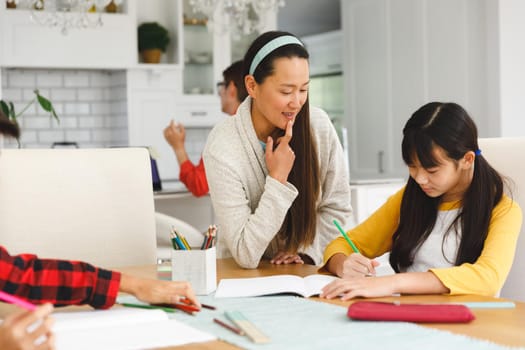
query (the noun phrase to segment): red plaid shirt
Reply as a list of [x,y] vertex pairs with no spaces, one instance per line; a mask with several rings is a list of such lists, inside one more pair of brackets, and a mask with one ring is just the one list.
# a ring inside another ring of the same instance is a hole
[[180,169],[179,177],[180,181],[184,183],[188,189],[194,196],[198,197],[206,195],[209,192],[204,165],[202,157],[196,167],[189,159],[181,164]]
[[121,277],[120,273],[102,269],[83,262],[51,259],[39,259],[36,255],[26,254],[11,256],[5,248],[0,245],[0,290],[20,297],[36,304],[48,302],[58,306],[88,304],[95,308],[109,308],[114,304],[117,296]]

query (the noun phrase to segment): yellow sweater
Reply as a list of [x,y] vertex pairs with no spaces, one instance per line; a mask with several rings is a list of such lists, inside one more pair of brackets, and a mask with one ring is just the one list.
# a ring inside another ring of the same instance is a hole
[[[502,199],[493,210],[489,226],[489,231],[481,255],[474,264],[466,263],[458,266],[430,269],[445,286],[450,289],[450,294],[476,294],[493,296],[501,289],[511,268],[515,252],[516,245],[522,222],[522,213],[519,205],[504,195]],[[349,236],[363,255],[369,258],[375,258],[391,250],[392,238],[399,221],[401,202],[404,190],[402,189],[387,200],[385,204],[361,224],[348,232]],[[351,254],[352,250],[342,236],[331,242],[327,247],[324,254],[324,264],[336,253]],[[443,203],[439,210],[450,210],[452,203]]]

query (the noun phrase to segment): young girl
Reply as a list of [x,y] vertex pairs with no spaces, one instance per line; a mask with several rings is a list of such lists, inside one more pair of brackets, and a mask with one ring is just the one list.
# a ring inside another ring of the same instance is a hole
[[323,250],[329,242],[337,236],[337,231],[331,222],[334,218],[343,221],[350,216],[350,188],[341,146],[329,118],[322,110],[309,106],[308,99],[309,70],[308,53],[301,42],[289,33],[273,31],[262,34],[252,43],[244,58],[245,83],[249,96],[240,106],[235,117],[227,119],[213,129],[209,136],[203,155],[212,201],[219,226],[219,255],[223,257],[233,256],[239,265],[246,268],[256,268],[263,256],[275,263],[321,263]]
[[[433,102],[423,106],[412,115],[403,129],[402,153],[404,161],[408,165],[410,177],[404,189],[395,194],[367,220],[347,233],[361,253],[354,253],[342,237],[331,242],[325,252],[326,269],[341,277],[324,288],[321,297],[334,298],[342,294],[344,300],[360,296],[365,297],[389,296],[395,293],[420,294],[477,294],[494,296],[501,288],[511,267],[523,216],[520,207],[503,193],[503,182],[501,176],[487,163],[478,147],[476,126],[463,108],[457,104]],[[372,277],[378,264],[373,258],[390,251],[390,263],[397,274],[389,276]]]

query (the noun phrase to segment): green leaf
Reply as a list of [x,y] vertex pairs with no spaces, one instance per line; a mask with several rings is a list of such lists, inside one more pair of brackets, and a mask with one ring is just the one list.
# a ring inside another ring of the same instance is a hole
[[36,93],[36,94],[38,101],[40,105],[45,111],[50,112],[51,112],[52,108],[52,105],[50,101],[46,98],[41,95],[37,92]]
[[3,114],[9,119],[9,108],[7,104],[4,100],[0,100],[0,108]]
[[51,109],[52,107],[51,114],[54,117],[57,122],[57,124],[60,124],[60,120],[57,114],[56,113],[55,109],[52,106]]
[[34,91],[37,97],[37,99],[40,105],[44,110],[48,112],[56,119],[57,123],[60,123],[59,119],[53,106],[51,102],[46,98],[39,94],[38,90]]
[[10,109],[9,111],[8,118],[10,118],[13,122],[18,123],[13,102],[9,102]]
[[14,105],[11,101],[7,102],[3,100],[0,100],[0,108],[5,116],[10,120],[14,121],[16,124],[16,116],[14,108]]

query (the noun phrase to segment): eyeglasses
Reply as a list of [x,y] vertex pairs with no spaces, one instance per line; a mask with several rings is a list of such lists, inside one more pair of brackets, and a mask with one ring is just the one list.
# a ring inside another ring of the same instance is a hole
[[220,96],[223,93],[226,88],[227,84],[227,83],[223,81],[219,81],[219,83],[218,81],[216,85],[217,87],[217,92]]

